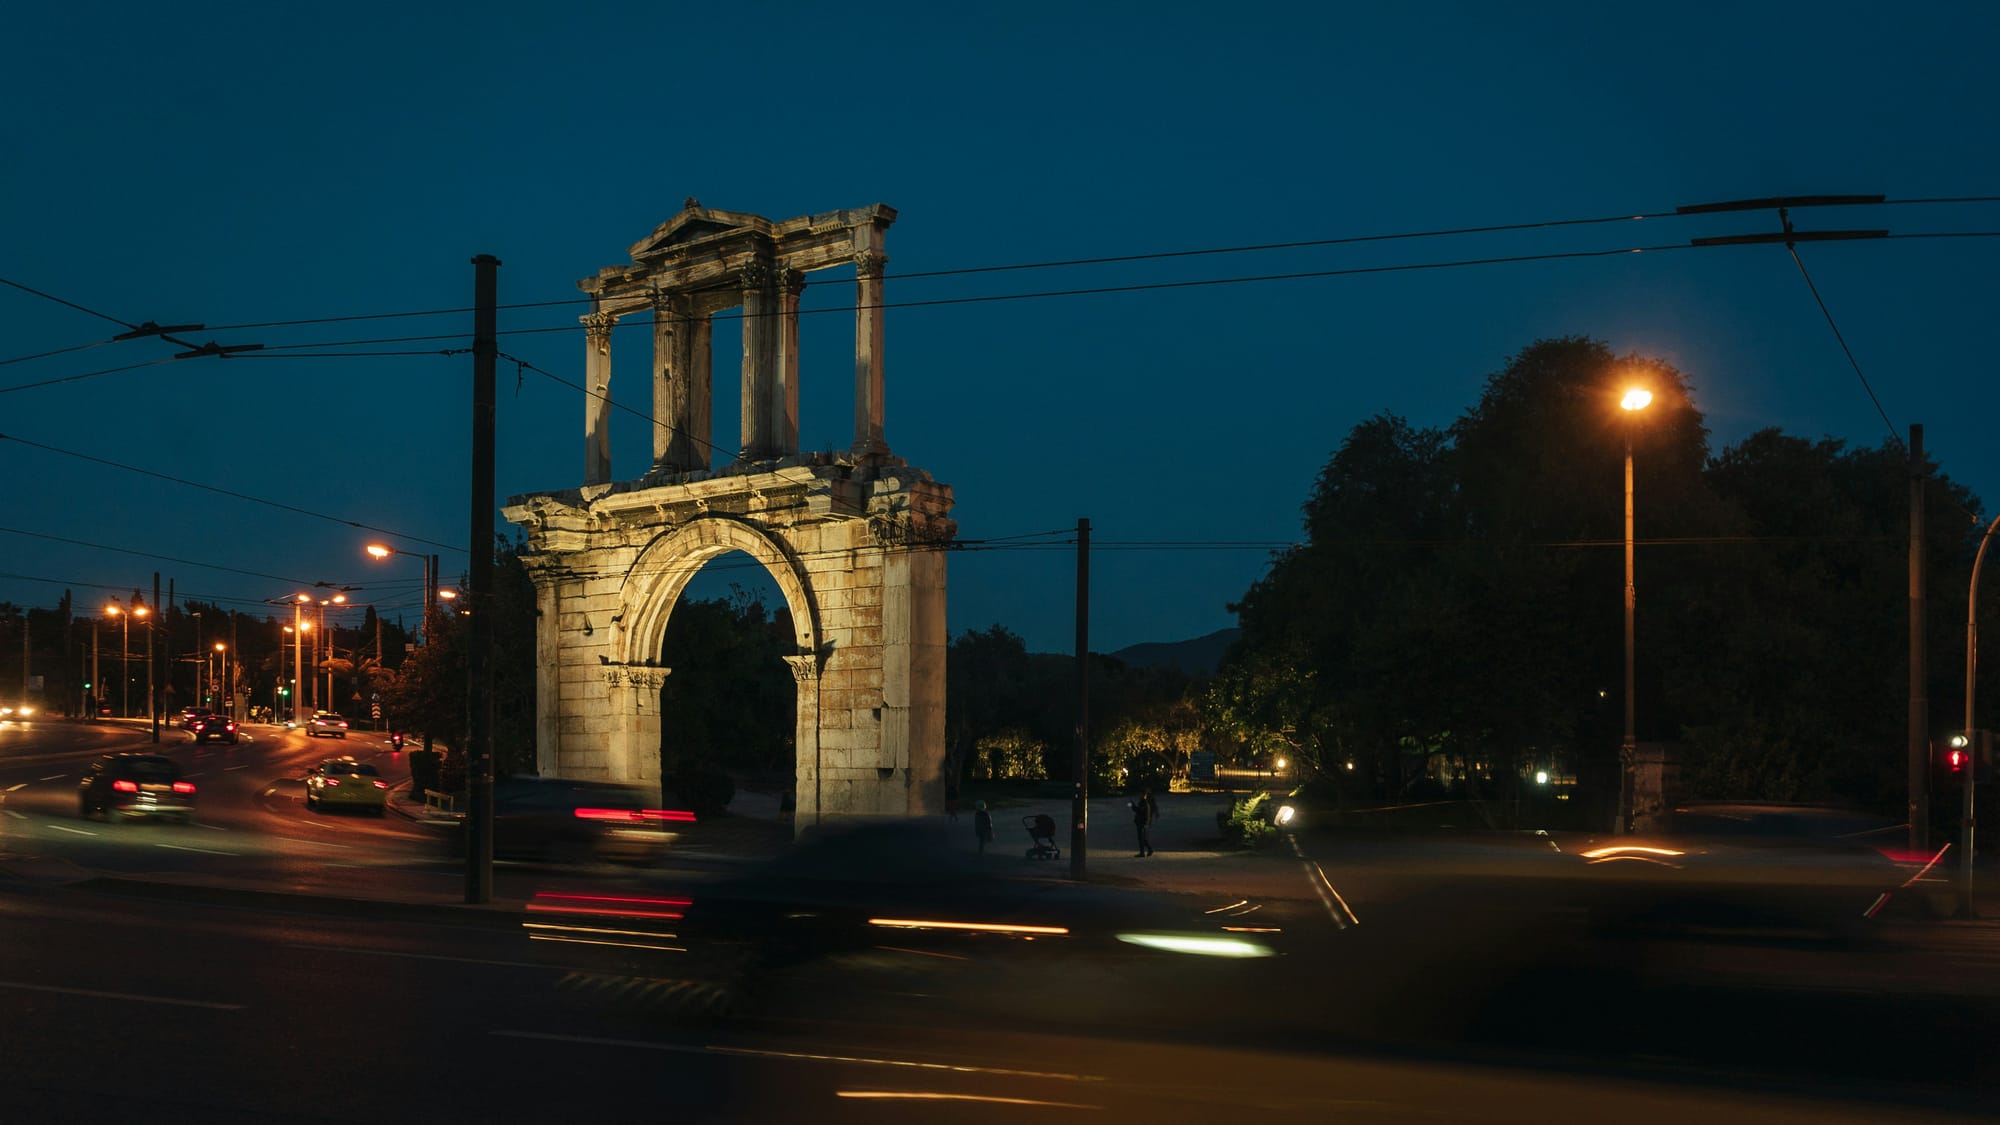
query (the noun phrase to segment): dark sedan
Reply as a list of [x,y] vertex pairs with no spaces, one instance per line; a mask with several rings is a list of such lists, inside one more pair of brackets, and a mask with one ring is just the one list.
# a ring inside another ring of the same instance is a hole
[[137,753],[118,753],[104,756],[92,764],[79,786],[79,812],[86,819],[100,814],[131,819],[158,817],[190,822],[195,814],[196,786],[183,778],[179,768],[171,759],[157,755]]

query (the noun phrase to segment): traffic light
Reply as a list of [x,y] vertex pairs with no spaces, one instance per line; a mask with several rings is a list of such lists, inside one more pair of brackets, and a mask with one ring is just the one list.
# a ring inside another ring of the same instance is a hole
[[1944,775],[1949,781],[1963,782],[1969,775],[1976,784],[1991,781],[1994,774],[1993,731],[1984,729],[1951,733],[1939,761]]

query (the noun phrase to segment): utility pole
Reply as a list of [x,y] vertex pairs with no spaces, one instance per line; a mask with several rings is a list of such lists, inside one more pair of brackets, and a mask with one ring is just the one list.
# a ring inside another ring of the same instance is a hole
[[231,719],[238,722],[243,721],[244,716],[240,714],[237,696],[237,680],[240,673],[241,654],[238,645],[237,613],[232,609],[230,613],[230,647],[225,680],[228,713]]
[[470,619],[467,632],[468,718],[467,774],[468,778],[466,902],[477,904],[492,901],[493,764],[492,759],[492,729],[493,663],[491,659],[494,520],[497,329],[497,258],[484,253],[472,259],[475,269],[471,458],[470,580],[469,585]]
[[1928,852],[1931,812],[1928,792],[1930,755],[1928,717],[1925,570],[1925,473],[1922,424],[1909,426],[1908,458],[1909,518],[1908,575],[1909,629],[1909,683],[1907,725],[1907,762],[1909,846],[1914,853]]
[[[158,677],[154,654],[157,625],[149,623],[146,631],[148,675],[147,699],[152,743],[160,743],[160,726],[156,698],[158,687]],[[155,572],[153,583],[154,595],[154,622],[162,621],[165,603],[160,598],[159,572]]]
[[1078,700],[1078,714],[1074,755],[1070,875],[1080,881],[1085,877],[1087,854],[1089,756],[1088,659],[1088,611],[1090,520],[1080,517],[1077,526],[1077,578],[1075,640]]
[[[427,646],[433,643],[433,615],[437,598],[439,555],[434,553],[423,556],[425,565],[424,606],[422,622],[422,643]],[[433,733],[426,718],[422,738],[423,749],[427,753],[433,752]]]

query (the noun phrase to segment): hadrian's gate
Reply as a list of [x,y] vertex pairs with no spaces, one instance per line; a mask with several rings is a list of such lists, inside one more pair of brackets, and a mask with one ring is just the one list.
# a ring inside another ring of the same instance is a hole
[[[681,213],[630,249],[631,264],[610,267],[578,284],[594,301],[587,328],[584,482],[580,488],[513,497],[504,514],[526,529],[538,602],[538,767],[542,774],[659,784],[661,754],[661,685],[672,670],[659,664],[668,620],[691,577],[715,556],[741,550],[770,573],[791,612],[795,644],[797,823],[844,815],[916,815],[941,808],[946,630],[944,550],[954,535],[951,489],[891,455],[884,435],[882,281],[884,236],[896,213],[883,204],[777,222],[689,202]],[[798,308],[806,272],[841,266],[855,267],[855,440],[848,451],[804,453],[798,448]],[[652,462],[637,480],[610,479],[611,330],[621,317],[651,316]],[[742,449],[720,453],[712,446],[712,317],[740,307]]]

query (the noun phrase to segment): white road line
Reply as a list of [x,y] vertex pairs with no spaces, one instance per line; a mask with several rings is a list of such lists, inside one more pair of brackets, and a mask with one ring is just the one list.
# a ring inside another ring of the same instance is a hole
[[91,836],[96,836],[100,834],[98,833],[86,830],[72,828],[62,825],[55,825],[53,823],[50,827],[56,830],[82,835]]
[[241,764],[225,767],[225,771],[231,771],[249,768],[253,763],[243,763]]
[[226,826],[211,824],[203,822],[197,822],[194,826],[209,830],[220,831],[226,831],[230,830]]
[[324,841],[278,836],[274,838],[291,842],[309,844],[317,846],[350,849],[355,846]]
[[29,783],[23,782],[12,786],[7,789],[6,792],[14,792],[26,787]]
[[237,856],[241,853],[182,846],[164,843],[158,843],[155,845],[167,849],[221,856]]
[[0,981],[0,988],[8,988],[21,990],[168,1005],[203,1008],[212,1010],[235,1011],[244,1009],[245,1005],[181,999],[115,992],[16,982]]
[[19,820],[25,820],[29,819],[25,815],[10,809],[4,811],[9,816]]
[[67,774],[59,773],[58,774],[46,776],[37,780],[44,781],[58,780],[66,777]]

